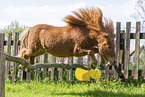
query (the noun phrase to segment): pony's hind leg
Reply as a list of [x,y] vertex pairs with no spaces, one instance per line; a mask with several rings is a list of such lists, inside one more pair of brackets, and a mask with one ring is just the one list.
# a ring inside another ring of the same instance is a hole
[[22,49],[24,50],[21,50],[19,55],[16,57],[20,57],[23,58],[27,60],[30,58],[30,64],[34,64],[34,60],[36,56],[32,56],[32,54],[35,52],[31,53],[33,52],[29,52],[31,51],[27,49]]
[[41,49],[37,48],[38,49],[31,48],[33,49],[27,49],[25,53],[24,52],[23,56],[25,59],[29,59],[30,57],[30,63],[33,64],[34,64],[34,60],[37,55],[38,57],[38,53],[41,52],[39,50]]
[[40,48],[35,49],[31,50],[33,49],[27,49],[27,50],[24,55],[25,60],[26,59],[29,59],[30,57],[30,63],[32,66],[35,62],[34,63],[35,57],[45,54],[47,52],[45,50],[39,47]]
[[[27,48],[21,50],[19,55],[17,56],[23,58],[27,60],[30,58],[31,60],[35,58],[31,58],[31,54],[32,54],[29,49],[25,49]],[[26,68],[22,65],[19,65],[19,67],[22,71],[23,70]],[[30,64],[34,64],[34,62],[32,61],[30,61]]]
[[32,56],[33,52],[33,51],[29,49],[28,48],[24,54],[23,53],[23,58],[28,59]]
[[91,57],[92,63],[91,61],[91,66],[94,70],[97,66],[98,62],[94,54],[95,53],[89,53],[89,56]]

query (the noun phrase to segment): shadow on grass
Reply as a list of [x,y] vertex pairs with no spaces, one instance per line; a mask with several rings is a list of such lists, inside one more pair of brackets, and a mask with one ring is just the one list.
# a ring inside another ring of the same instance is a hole
[[61,95],[66,96],[74,96],[87,97],[145,97],[144,93],[143,95],[141,94],[126,94],[121,92],[117,93],[116,93],[109,91],[111,92],[106,91],[108,92],[99,90],[95,90],[93,91],[89,91],[81,93],[55,93],[52,95],[63,96]]

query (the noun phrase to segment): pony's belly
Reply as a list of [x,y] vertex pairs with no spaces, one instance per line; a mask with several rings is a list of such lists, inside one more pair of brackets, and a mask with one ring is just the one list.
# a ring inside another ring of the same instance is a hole
[[56,40],[55,40],[49,38],[44,40],[46,41],[45,42],[41,42],[43,48],[49,53],[57,57],[72,57],[73,55],[74,49],[74,45],[71,40],[66,40],[64,39],[60,40],[56,38]]
[[82,53],[74,54],[74,51],[69,49],[64,49],[58,48],[60,49],[55,50],[57,49],[49,50],[48,53],[49,53],[53,55],[53,56],[60,57],[73,57],[73,56],[77,57],[81,57],[86,55],[86,53]]
[[53,55],[53,56],[60,57],[72,57],[73,55],[74,54],[70,51],[64,50],[58,49],[60,50],[53,50],[55,49],[49,51],[47,52]]

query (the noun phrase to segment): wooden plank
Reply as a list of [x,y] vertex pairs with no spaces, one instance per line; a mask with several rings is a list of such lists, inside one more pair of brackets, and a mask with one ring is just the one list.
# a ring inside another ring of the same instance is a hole
[[[15,57],[18,53],[18,47],[19,37],[19,33],[15,33],[14,47],[14,55]],[[16,81],[16,75],[17,69],[16,69],[18,64],[14,63],[13,66],[12,79],[14,81]]]
[[[120,53],[119,55],[120,52],[120,35],[121,29],[120,31],[121,27],[121,23],[119,22],[117,22],[116,25],[116,51],[117,61],[116,65],[118,69],[119,65]],[[115,70],[114,74],[115,72],[115,78],[118,78],[118,74],[116,70]],[[108,76],[109,76],[109,75],[108,74]]]
[[140,39],[145,39],[145,33],[140,33]]
[[145,80],[145,62],[143,65],[143,73],[142,71],[143,75],[143,79]]
[[[49,69],[51,70],[51,81],[54,81],[54,76],[55,76],[54,72],[55,74],[54,68]],[[56,62],[56,57],[54,56],[52,56],[52,64],[55,64]]]
[[4,53],[0,53],[0,97],[5,97],[5,67],[6,55]]
[[0,33],[0,51],[4,52],[4,42],[5,34],[4,33]]
[[16,33],[15,34],[14,47],[14,55],[15,57],[18,53],[18,49],[19,45],[18,47],[19,39],[19,33],[18,32]]
[[[58,68],[59,73],[58,77],[58,81],[62,81],[63,69],[62,68]],[[63,64],[64,64],[64,58],[60,58],[60,63]]]
[[136,33],[130,33],[130,39],[136,39]]
[[[125,62],[124,58],[125,54],[125,39],[122,37],[124,37],[122,33],[125,33],[125,30],[121,30],[120,37],[120,51],[119,55],[120,53],[119,64],[119,70],[121,71],[118,76],[121,78],[123,78],[124,74],[124,66]],[[121,72],[122,72],[122,73],[121,74]]]
[[[87,67],[91,67],[90,60],[91,62],[91,58],[88,54],[87,57]],[[98,67],[98,66],[97,65],[97,67]]]
[[[70,70],[68,70],[68,81],[72,81],[72,69]],[[71,58],[68,58],[68,64],[71,65],[73,64],[73,57],[69,57]]]
[[125,51],[125,39],[123,39],[123,34],[121,34],[126,32],[123,30],[121,30],[120,37],[120,56],[119,60],[121,67],[120,67],[122,71],[124,67],[123,68],[124,63],[124,59]]
[[[96,55],[98,62],[102,62],[100,61],[102,60],[100,55],[98,54]],[[97,68],[100,68],[100,63],[98,63],[97,66]],[[91,61],[91,56],[90,59]]]
[[134,79],[138,79],[138,72],[139,58],[139,54],[140,40],[140,22],[136,22],[136,34],[135,47],[135,59],[134,72]]
[[[66,81],[69,81],[69,70],[67,70],[66,69],[67,73]],[[67,58],[67,64],[69,64],[69,58]]]
[[[39,72],[40,72],[40,68],[39,68],[35,70],[35,79],[34,77],[35,81],[38,81],[39,77],[40,77]],[[36,62],[34,63],[39,63],[40,61],[40,56],[37,56],[36,58]]]
[[127,22],[126,25],[126,38],[127,36],[126,42],[125,55],[124,59],[125,57],[124,61],[125,59],[124,70],[124,75],[127,80],[128,76],[128,71],[130,56],[129,58],[130,52],[130,38],[131,26],[131,22]]
[[[83,57],[78,57],[77,60],[78,61],[75,63],[80,64],[82,65],[83,63]],[[77,78],[76,81],[76,82],[80,82]],[[90,61],[88,61],[88,66],[90,63]]]
[[[130,39],[136,39],[136,33],[130,33]],[[140,39],[145,39],[145,33],[140,33]],[[126,33],[121,33],[121,34],[123,37],[123,39],[126,39]]]
[[[50,74],[51,71],[51,68],[47,68],[47,74],[49,78],[50,76],[51,72]],[[50,60],[50,54],[48,54],[48,64]]]
[[109,66],[108,66],[105,71],[105,81],[109,81]]
[[28,68],[27,70],[26,68],[24,72],[26,72],[26,81],[31,81],[31,72],[28,72]]
[[76,63],[83,65],[83,57],[78,57],[78,62]]
[[[136,39],[136,33],[130,33],[130,39]],[[139,37],[140,36],[139,38],[141,39],[145,39],[145,33],[140,33]]]
[[[43,81],[47,76],[47,68],[43,68]],[[44,54],[44,63],[48,63],[48,54]]]
[[[12,33],[9,33],[8,35],[7,48],[7,54],[10,55],[11,55],[11,43],[12,37]],[[10,61],[6,61],[6,79],[8,79],[9,75],[10,63]]]

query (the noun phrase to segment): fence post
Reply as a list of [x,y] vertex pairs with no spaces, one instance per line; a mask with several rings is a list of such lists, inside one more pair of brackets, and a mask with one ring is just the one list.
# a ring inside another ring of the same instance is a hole
[[[43,81],[47,76],[47,68],[43,68]],[[44,63],[48,63],[48,54],[45,54],[44,57]]]
[[[121,29],[120,31],[121,27],[121,23],[119,22],[117,22],[116,27],[116,51],[117,61],[117,65],[116,63],[117,67],[119,67],[119,63],[120,53],[120,35]],[[118,77],[119,73],[118,75],[117,71],[115,71],[115,78],[119,78]]]
[[135,60],[134,73],[134,79],[138,79],[138,72],[139,58],[139,54],[140,40],[140,22],[136,22],[136,36],[135,49]]
[[5,67],[6,55],[0,51],[0,97],[5,97]]
[[5,34],[4,33],[0,33],[0,51],[4,52],[4,42]]
[[[72,69],[68,71],[68,75],[69,75],[68,81],[72,81],[72,77],[73,73],[72,75]],[[68,63],[69,65],[73,65],[73,57],[69,57],[71,58],[68,58]]]
[[[8,35],[7,48],[7,54],[10,55],[11,55],[11,50],[12,38],[12,33],[9,33]],[[6,79],[8,79],[10,75],[9,70],[10,72],[10,61],[7,61],[6,64],[6,69],[5,67],[6,71]]]
[[[40,68],[39,68],[35,70],[35,79],[34,77],[35,81],[38,81],[40,77],[40,73],[38,72],[40,72]],[[40,61],[40,56],[37,56],[36,58],[36,62],[34,63],[39,63]]]
[[123,64],[124,66],[124,62],[125,48],[125,30],[123,30],[121,31],[120,42],[120,51],[121,49],[120,54],[121,52],[120,57],[120,63],[122,64],[121,69],[125,68],[124,67]]
[[125,58],[124,71],[124,75],[127,80],[128,77],[128,73],[129,75],[128,70],[130,57],[130,38],[131,26],[131,22],[127,22],[126,25],[126,43],[125,54]]
[[[55,68],[53,66],[51,69],[51,81],[54,81],[55,75]],[[55,56],[51,56],[52,60],[52,64],[56,64],[56,57]]]
[[[16,33],[15,34],[14,47],[14,56],[16,56],[18,52],[18,47],[19,37],[19,33],[18,32]],[[13,63],[13,67],[12,80],[15,81],[16,81],[17,68],[16,70],[17,67],[17,64],[15,63]]]
[[[58,68],[59,73],[58,77],[58,81],[62,81],[63,69],[62,68]],[[64,58],[60,58],[60,63],[63,64],[64,64]]]

